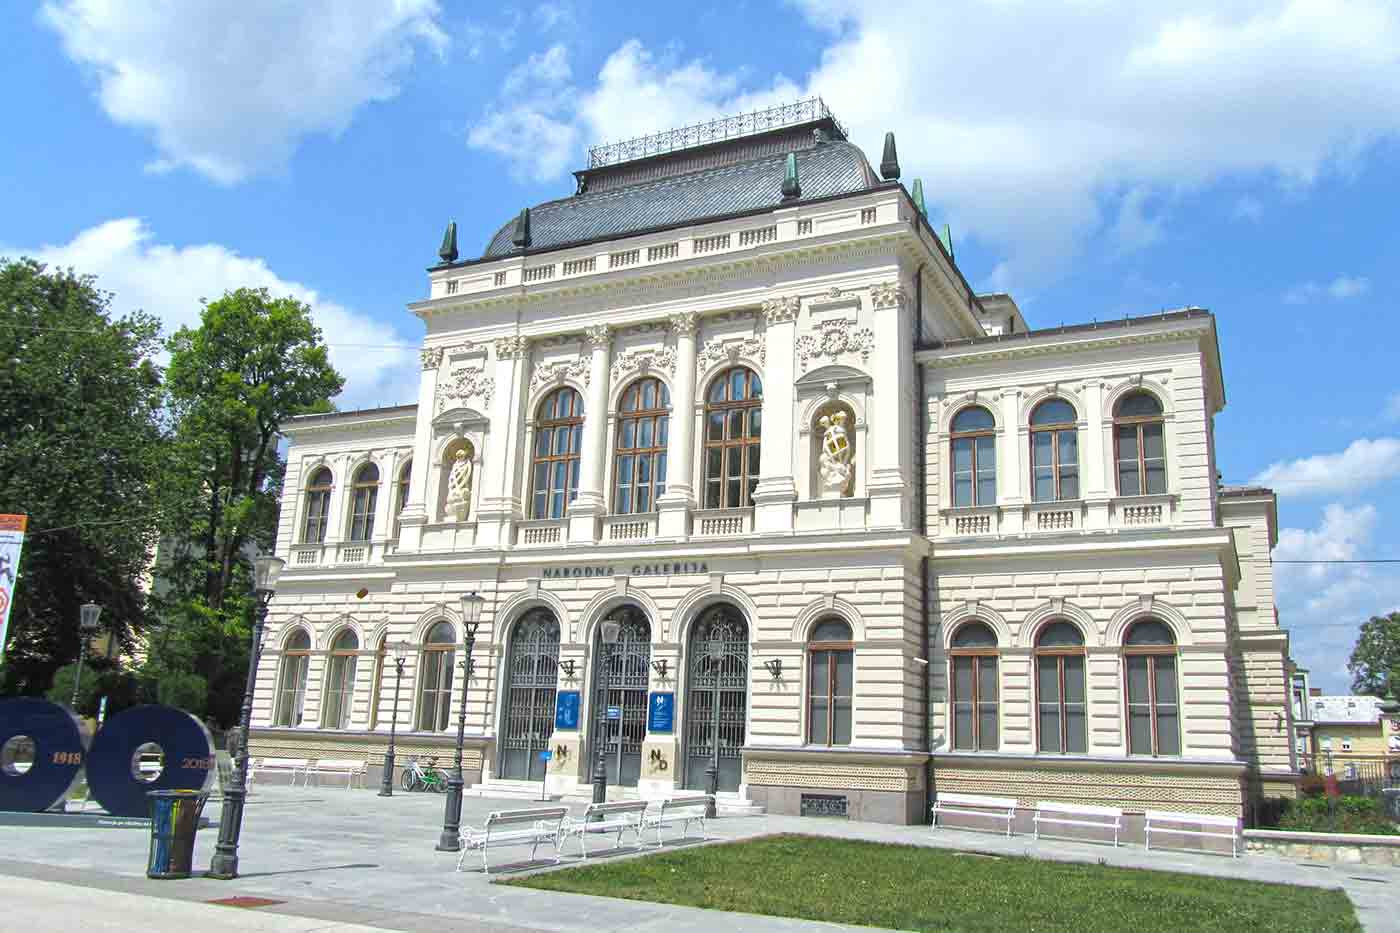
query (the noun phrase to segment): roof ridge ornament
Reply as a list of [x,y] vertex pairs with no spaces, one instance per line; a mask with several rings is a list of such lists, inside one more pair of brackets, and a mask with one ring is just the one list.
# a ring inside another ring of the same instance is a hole
[[912,198],[914,204],[920,215],[927,221],[927,211],[922,181],[921,178],[916,178],[913,185]]
[[886,181],[894,181],[899,179],[901,173],[897,155],[895,136],[892,131],[885,134],[882,158],[880,169],[881,176]]
[[795,152],[788,152],[786,159],[784,179],[782,185],[782,195],[784,200],[790,200],[800,198],[801,194],[801,187],[798,173],[797,156]]
[[443,263],[455,263],[459,257],[457,242],[457,227],[455,220],[448,222],[438,254]]
[[530,223],[530,208],[523,208],[516,220],[512,237],[512,242],[517,248],[528,249],[532,242]]

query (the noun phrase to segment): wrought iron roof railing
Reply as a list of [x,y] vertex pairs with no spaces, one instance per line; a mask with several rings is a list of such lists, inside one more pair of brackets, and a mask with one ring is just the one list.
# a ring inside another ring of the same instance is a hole
[[[768,131],[774,129],[828,118],[835,121],[835,117],[819,96],[754,112],[723,117],[710,121],[618,142],[591,147],[589,151],[589,169],[597,168]],[[845,129],[837,122],[837,130],[845,137]]]

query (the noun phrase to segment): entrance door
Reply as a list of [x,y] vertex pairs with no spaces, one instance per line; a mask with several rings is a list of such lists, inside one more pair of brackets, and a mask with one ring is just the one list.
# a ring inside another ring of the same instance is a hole
[[549,748],[554,725],[560,631],[559,623],[548,609],[537,609],[530,612],[516,625],[510,645],[506,678],[506,705],[501,745],[500,778],[520,780],[543,780],[545,763],[539,760],[539,752]]
[[741,780],[741,752],[746,736],[746,707],[748,687],[747,661],[749,652],[747,623],[737,609],[727,605],[720,605],[706,611],[692,628],[687,653],[688,682],[685,709],[685,785],[687,789],[707,790],[707,768],[716,768],[719,791],[737,791]]
[[[642,744],[646,734],[650,655],[651,651],[650,626],[644,614],[634,607],[627,606],[614,611],[608,618],[620,624],[618,639],[612,646],[601,643],[601,626],[595,638],[594,650],[601,663],[594,665],[593,704],[594,727],[590,735],[605,737],[605,760],[609,785],[636,786],[640,775]],[[588,774],[591,780],[597,748],[590,744]],[[619,708],[621,719],[607,720],[608,707]],[[606,671],[606,695],[599,675]]]

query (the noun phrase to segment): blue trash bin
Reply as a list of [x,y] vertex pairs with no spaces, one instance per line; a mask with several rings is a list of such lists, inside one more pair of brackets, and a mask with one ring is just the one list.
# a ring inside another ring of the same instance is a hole
[[147,877],[154,879],[182,879],[190,877],[195,839],[202,810],[208,795],[194,790],[149,791],[151,822],[150,844]]

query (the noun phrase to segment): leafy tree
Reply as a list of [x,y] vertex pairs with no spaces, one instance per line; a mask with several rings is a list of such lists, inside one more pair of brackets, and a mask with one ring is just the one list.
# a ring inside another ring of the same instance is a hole
[[48,688],[56,670],[77,656],[79,605],[90,600],[103,606],[100,624],[127,648],[148,620],[144,579],[156,541],[161,506],[159,477],[163,474],[167,449],[163,426],[161,377],[152,357],[160,349],[158,323],[143,312],[114,319],[109,310],[110,295],[95,288],[93,279],[67,270],[51,270],[30,259],[0,260],[0,512],[29,514],[29,531],[22,553],[4,665],[5,692],[40,694]]
[[1394,611],[1384,616],[1373,616],[1362,627],[1348,662],[1348,670],[1353,676],[1352,689],[1354,693],[1384,697],[1393,690],[1400,691],[1400,611]]

